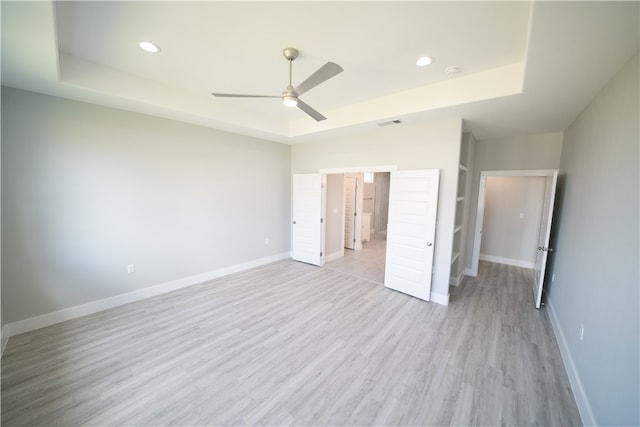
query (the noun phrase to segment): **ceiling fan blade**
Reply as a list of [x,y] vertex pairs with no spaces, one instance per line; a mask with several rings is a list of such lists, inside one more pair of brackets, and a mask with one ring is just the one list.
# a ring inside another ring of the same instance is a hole
[[297,86],[294,90],[297,95],[300,95],[320,84],[333,77],[343,71],[343,68],[336,64],[332,62],[328,62],[310,76],[304,81]]
[[317,121],[321,121],[327,119],[327,118],[304,102],[298,98],[297,103],[297,107],[299,108],[307,114]]
[[281,96],[258,95],[233,94],[219,93],[210,93],[214,96],[219,97],[226,97],[247,98],[281,98]]

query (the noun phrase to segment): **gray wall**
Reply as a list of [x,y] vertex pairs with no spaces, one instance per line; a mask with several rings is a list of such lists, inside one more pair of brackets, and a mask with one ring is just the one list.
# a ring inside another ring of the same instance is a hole
[[[485,205],[481,249],[480,253],[482,257],[502,258],[505,263],[533,268],[536,258],[546,181],[545,177],[519,177],[491,176],[487,178],[485,197]],[[501,260],[492,259],[497,263]]]
[[386,232],[387,228],[388,218],[389,192],[390,186],[390,172],[384,172],[382,173],[375,173],[375,180],[374,213],[373,220],[374,222],[373,227],[376,232]]
[[[556,250],[551,268],[556,278],[548,287],[549,302],[555,314],[573,365],[566,366],[576,370],[597,425],[640,425],[640,395],[639,350],[640,346],[639,241],[639,89],[638,57],[636,56],[596,97],[565,133],[561,161],[561,185],[555,221],[554,237]],[[580,341],[578,335],[580,324],[584,324],[584,339]]]
[[495,170],[520,170],[543,169],[559,169],[563,133],[557,133],[534,134],[494,140],[484,140],[476,142],[473,162],[471,195],[469,209],[469,214],[465,265],[467,269],[471,267],[475,233],[480,176],[482,171]]
[[366,183],[366,182],[362,185],[364,186],[363,191],[363,198],[364,196],[363,205],[363,212],[372,214],[372,221],[374,220],[373,216],[374,212],[374,205],[375,187],[375,183]]
[[[13,322],[154,285],[290,251],[290,150],[289,146],[167,120],[6,88],[2,88],[2,297],[4,321]],[[127,274],[126,265],[135,263],[136,273]]]
[[355,171],[360,167],[387,165],[397,165],[398,169],[425,169],[436,168],[440,169],[440,185],[438,207],[432,290],[440,299],[448,296],[457,181],[458,177],[458,163],[462,130],[462,121],[457,119],[417,125],[404,125],[381,128],[372,125],[372,130],[355,135],[338,138],[319,139],[292,147],[292,173],[318,173],[321,169],[342,168],[351,168]]

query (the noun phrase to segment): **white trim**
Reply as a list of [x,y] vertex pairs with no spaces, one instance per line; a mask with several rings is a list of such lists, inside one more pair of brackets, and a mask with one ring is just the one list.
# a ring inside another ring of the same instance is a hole
[[10,323],[5,325],[8,335],[3,332],[2,337],[9,337],[77,318],[122,305],[141,300],[212,280],[227,275],[285,259],[290,258],[290,252],[278,254],[222,268],[208,272],[187,277],[167,282],[84,304],[71,307],[54,312]]
[[477,203],[477,208],[475,229],[472,252],[471,271],[471,276],[475,277],[478,275],[479,255],[481,244],[483,223],[484,219],[485,192],[486,190],[486,175],[481,172]]
[[442,294],[432,292],[430,295],[430,301],[444,306],[448,306],[449,302],[449,294],[444,295]]
[[484,254],[480,254],[479,259],[485,261],[509,265],[531,269],[535,269],[535,262],[515,259],[501,257],[490,255]]
[[388,172],[397,171],[398,169],[397,165],[381,165],[377,166],[366,166],[352,167],[330,168],[324,168],[319,170],[319,174],[348,174],[352,173],[373,172]]
[[466,276],[477,277],[477,271],[475,274],[471,274],[473,273],[471,269],[469,268],[465,268],[464,271],[464,275]]
[[481,174],[484,174],[486,176],[553,176],[559,169],[540,169],[536,170],[499,170],[481,171]]
[[450,279],[449,284],[455,286],[459,286],[461,283],[465,275],[465,272],[466,270],[462,271],[461,271],[457,277],[450,277]]
[[593,412],[576,367],[561,327],[550,299],[547,303],[548,310],[547,313],[554,332],[571,386],[582,421],[583,425],[588,426],[593,426],[597,425]]
[[344,248],[340,251],[338,251],[331,254],[326,255],[326,262],[330,262],[340,258],[344,256]]
[[9,330],[7,325],[4,325],[1,330],[1,349],[0,358],[3,354],[8,343],[9,337]]

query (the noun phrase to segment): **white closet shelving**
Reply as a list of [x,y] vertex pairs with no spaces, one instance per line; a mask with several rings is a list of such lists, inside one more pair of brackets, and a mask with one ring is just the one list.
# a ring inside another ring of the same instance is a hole
[[464,276],[468,218],[469,216],[469,200],[472,178],[472,168],[473,156],[475,145],[475,140],[472,134],[466,132],[462,138],[460,151],[458,185],[456,202],[453,247],[451,259],[451,271],[450,284],[457,286],[461,283]]

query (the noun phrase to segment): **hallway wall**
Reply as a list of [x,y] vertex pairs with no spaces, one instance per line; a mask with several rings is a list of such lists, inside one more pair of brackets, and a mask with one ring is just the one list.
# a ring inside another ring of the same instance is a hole
[[376,173],[374,181],[375,187],[375,207],[373,223],[373,228],[376,233],[386,231],[387,227],[388,219],[389,193],[390,181],[390,172],[385,172],[383,173]]
[[544,199],[546,178],[542,177],[498,176],[487,177],[480,259],[528,268],[534,268],[537,251]]

